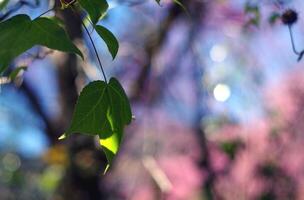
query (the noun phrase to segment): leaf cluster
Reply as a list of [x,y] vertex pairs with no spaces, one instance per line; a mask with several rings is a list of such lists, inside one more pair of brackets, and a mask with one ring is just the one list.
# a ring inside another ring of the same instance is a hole
[[[93,136],[98,136],[108,161],[108,169],[119,149],[123,135],[124,127],[131,123],[132,115],[130,104],[127,96],[123,88],[117,79],[111,78],[108,83],[100,61],[99,63],[104,76],[104,81],[95,81],[88,84],[81,92],[76,105],[71,124],[64,135],[59,139],[62,139],[75,133],[87,134]],[[20,14],[12,17],[0,23],[0,73],[4,73],[15,58],[37,45],[43,46],[53,50],[77,54],[83,59],[84,57],[82,53],[69,37],[65,30],[61,21],[54,18],[49,18],[41,16],[49,11],[47,11],[37,18],[31,19],[28,15]],[[100,37],[105,43],[113,59],[116,57],[119,47],[118,41],[112,32],[98,23],[106,14],[109,6],[106,0],[60,0],[61,4],[61,9],[71,9],[75,12],[79,8],[87,14],[89,22]],[[10,78],[11,80],[15,79],[19,72],[28,68],[25,66],[21,66],[12,71]],[[96,55],[99,61],[98,54],[93,41],[87,28],[84,22],[82,23],[93,45]],[[10,0],[5,0],[0,3],[0,10],[5,8],[8,4]],[[172,0],[177,4],[186,11],[186,9],[180,0]],[[160,0],[155,1],[160,5]]]
[[[117,79],[111,78],[109,82],[103,81],[97,81],[89,83],[82,91],[77,102],[71,124],[64,136],[68,136],[74,133],[79,133],[88,134],[94,136],[99,136],[101,145],[106,155],[109,167],[119,149],[123,133],[124,126],[130,123],[132,116],[130,104],[126,94],[123,88]],[[83,59],[83,54],[70,38],[63,27],[64,24],[58,20],[41,16],[32,20],[28,15],[20,14],[12,17],[0,23],[0,73],[4,73],[15,58],[37,45],[43,46],[55,50],[77,54]],[[106,13],[109,7],[106,0],[83,0],[73,1],[61,0],[62,5],[61,9],[73,9],[75,12],[74,6],[78,6],[88,14],[89,20],[94,29],[105,43],[113,59],[116,57],[119,47],[118,41],[112,32],[105,27],[97,24]],[[10,75],[11,80],[15,79],[19,72],[26,69],[26,66],[15,68]],[[0,9],[2,9],[10,2],[7,0],[0,3]]]

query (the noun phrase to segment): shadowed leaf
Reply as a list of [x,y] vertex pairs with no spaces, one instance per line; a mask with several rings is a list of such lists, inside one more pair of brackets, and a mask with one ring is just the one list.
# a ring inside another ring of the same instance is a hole
[[0,42],[1,46],[0,53],[0,73],[4,71],[8,66],[13,59],[26,51],[31,48],[35,45],[42,45],[52,49],[66,52],[75,53],[82,57],[82,53],[80,51],[72,42],[68,37],[64,29],[59,26],[56,22],[50,19],[41,17],[34,20],[32,20],[26,15],[17,15],[1,23],[0,24]]
[[93,24],[95,25],[99,20],[106,12],[109,6],[106,0],[79,0],[79,3],[84,10],[88,13]]
[[116,38],[111,31],[110,31],[106,28],[102,26],[98,25],[94,27],[96,28],[95,29],[99,35],[104,41],[106,44],[108,49],[111,54],[113,59],[116,57],[119,48],[119,44]]
[[91,135],[98,135],[100,139],[100,143],[106,155],[108,161],[108,165],[112,164],[113,157],[117,154],[122,138],[124,126],[130,123],[132,119],[132,115],[130,105],[127,97],[121,85],[115,78],[112,78],[108,84],[103,81],[94,81],[87,85],[82,91],[77,102],[70,128],[66,132],[65,136],[68,136],[74,133],[81,133]]

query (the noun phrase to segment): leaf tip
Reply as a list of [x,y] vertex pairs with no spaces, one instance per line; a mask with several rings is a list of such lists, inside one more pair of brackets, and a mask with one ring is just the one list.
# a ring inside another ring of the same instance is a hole
[[108,171],[110,167],[110,163],[109,165],[108,163],[103,173],[104,176]]
[[76,53],[77,51],[77,55],[82,59],[83,62],[85,60],[84,57],[83,53],[77,48]]
[[58,140],[62,140],[67,138],[67,134],[65,133],[61,135],[58,139]]
[[116,57],[116,55],[112,55],[112,61],[114,61]]

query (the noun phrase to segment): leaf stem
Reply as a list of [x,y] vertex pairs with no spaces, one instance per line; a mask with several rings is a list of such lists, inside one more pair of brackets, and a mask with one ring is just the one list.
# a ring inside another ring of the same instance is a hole
[[55,7],[54,7],[52,8],[51,8],[41,14],[37,17],[36,18],[36,19],[42,16],[55,9]]
[[297,61],[299,62],[303,57],[304,55],[304,50],[300,51],[300,52],[296,50],[295,44],[293,36],[292,28],[291,25],[288,25],[290,37],[291,39],[292,47],[293,51],[298,57]]
[[288,25],[289,31],[290,36],[292,45],[293,52],[297,55],[300,55],[300,52],[297,51],[295,46],[294,39],[292,31],[291,25]]
[[95,53],[99,64],[101,70],[104,78],[104,80],[107,84],[107,79],[105,73],[105,72],[101,63],[100,57],[99,56],[95,45],[89,31],[86,26],[83,22],[82,20],[81,22],[91,42]]

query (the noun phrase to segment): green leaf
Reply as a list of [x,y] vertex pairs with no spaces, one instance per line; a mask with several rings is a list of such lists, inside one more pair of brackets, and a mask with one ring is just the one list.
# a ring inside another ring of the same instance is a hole
[[[102,81],[93,81],[83,89],[78,99],[72,121],[70,128],[67,131],[67,135],[72,133],[77,132],[83,133],[91,135],[97,135],[105,129],[110,127],[107,117],[106,117],[109,101],[106,90],[107,90],[107,84]],[[101,121],[104,123],[101,125]]]
[[113,59],[116,57],[119,47],[119,43],[118,41],[111,31],[110,31],[106,28],[102,26],[98,25],[96,25],[95,28],[96,31],[99,35],[104,41],[106,44],[108,49],[111,54]]
[[106,12],[109,6],[106,0],[79,0],[79,3],[84,10],[88,13],[93,24],[95,25],[99,20]]
[[131,107],[130,106],[129,101],[121,85],[115,78],[111,78],[108,84],[103,81],[94,81],[87,85],[82,91],[77,102],[72,120],[71,125],[62,138],[70,135],[74,133],[81,133],[91,135],[98,135],[100,139],[100,143],[104,151],[108,161],[108,166],[110,166],[114,157],[117,153],[119,149],[123,134],[124,126],[131,123],[132,117]]
[[122,108],[121,111],[120,110],[122,116],[120,117],[123,119],[123,123],[126,124],[130,124],[132,120],[132,113],[131,108],[128,97],[127,96],[123,88],[117,79],[113,78],[111,78],[109,84],[109,86],[112,90],[114,92],[119,96],[119,99],[122,105],[121,104]]
[[233,160],[234,159],[237,152],[243,145],[242,141],[238,139],[234,139],[236,140],[227,141],[223,141],[225,142],[220,143],[220,148],[228,155],[231,160]]
[[32,20],[26,15],[17,15],[1,23],[0,24],[0,42],[1,46],[0,51],[0,73],[4,71],[8,66],[13,59],[26,51],[36,45],[42,45],[52,49],[66,52],[75,53],[83,58],[83,56],[79,49],[74,45],[67,35],[63,28],[57,24],[54,20],[42,17]]
[[61,9],[65,9],[70,7],[71,5],[75,3],[75,0],[60,0],[61,5]]
[[251,13],[252,13],[256,14],[260,12],[259,8],[256,4],[252,4],[248,2],[245,4],[245,12],[246,14]]
[[183,3],[179,0],[173,0],[173,2],[179,6],[181,7],[179,8],[182,8],[186,14],[190,17],[190,13],[189,12]]
[[0,23],[0,42],[1,46],[0,51],[0,73],[4,71],[12,60],[19,55],[29,49],[33,46],[32,41],[30,41],[27,37],[29,30],[30,32],[31,22],[28,16],[24,15],[18,15],[12,18],[11,18],[4,22]]
[[277,22],[279,18],[280,19],[281,16],[280,13],[275,12],[271,13],[271,14],[268,19],[268,20],[271,25],[275,24],[276,20]]
[[[186,8],[181,2],[180,0],[173,0],[173,2],[180,6],[184,11],[188,12]],[[155,0],[160,6],[160,1],[162,0]]]
[[9,2],[9,0],[2,0],[4,1],[0,2],[0,11],[4,9]]
[[11,72],[9,76],[10,80],[15,80],[15,79],[21,71],[26,71],[27,69],[27,67],[25,66],[20,66],[22,67],[18,67]]
[[30,30],[30,35],[34,42],[36,44],[45,46],[51,49],[53,49],[65,52],[75,53],[79,55],[79,56],[83,58],[83,56],[81,52],[73,43],[69,38],[68,36],[62,27],[56,23],[57,22],[48,18],[37,18],[36,20],[32,21],[31,32]]

